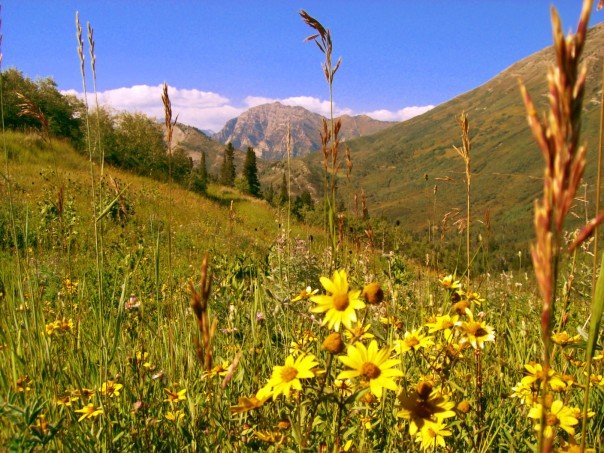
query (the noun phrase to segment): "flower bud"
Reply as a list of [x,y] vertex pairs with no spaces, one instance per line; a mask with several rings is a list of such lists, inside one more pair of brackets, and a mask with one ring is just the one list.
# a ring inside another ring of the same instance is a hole
[[339,332],[335,332],[326,337],[322,345],[323,349],[324,349],[330,353],[335,355],[341,353],[344,349],[344,343],[341,336]]
[[371,305],[377,305],[381,303],[384,299],[384,295],[383,291],[378,283],[374,282],[365,286],[362,294],[366,302]]

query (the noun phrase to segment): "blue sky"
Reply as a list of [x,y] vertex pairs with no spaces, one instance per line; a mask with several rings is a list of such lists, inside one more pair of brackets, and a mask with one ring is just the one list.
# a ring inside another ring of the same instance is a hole
[[[95,30],[98,82],[101,99],[119,109],[137,110],[160,116],[159,84],[165,81],[170,85],[174,108],[181,120],[201,128],[217,130],[228,120],[251,106],[273,100],[304,106],[319,113],[326,113],[328,92],[320,67],[322,56],[314,44],[302,42],[311,32],[297,14],[303,8],[332,30],[335,57],[342,56],[343,64],[335,79],[336,112],[354,114],[367,113],[379,119],[402,120],[463,93],[485,82],[516,61],[552,43],[548,9],[552,3],[560,10],[565,31],[575,27],[581,5],[580,0],[545,0],[357,1],[297,1],[277,0],[255,1],[142,1],[6,0],[2,2],[3,67],[17,67],[30,77],[53,76],[61,90],[82,91],[76,47],[74,17],[79,10],[82,22],[90,21]],[[604,19],[604,12],[593,12],[592,25]]]

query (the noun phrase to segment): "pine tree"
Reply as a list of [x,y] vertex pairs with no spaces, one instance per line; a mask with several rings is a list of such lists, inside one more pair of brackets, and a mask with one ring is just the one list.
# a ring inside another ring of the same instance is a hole
[[207,188],[207,181],[208,177],[206,163],[206,158],[205,151],[202,151],[199,165],[193,168],[191,172],[191,180],[190,185],[192,190],[199,193],[205,193]]
[[243,169],[243,176],[246,182],[247,189],[248,193],[256,197],[260,196],[260,182],[258,176],[257,163],[256,159],[256,155],[252,147],[247,148],[246,156]]
[[224,153],[224,157],[221,169],[220,176],[220,183],[227,186],[234,186],[236,173],[234,161],[234,148],[232,143],[228,143]]

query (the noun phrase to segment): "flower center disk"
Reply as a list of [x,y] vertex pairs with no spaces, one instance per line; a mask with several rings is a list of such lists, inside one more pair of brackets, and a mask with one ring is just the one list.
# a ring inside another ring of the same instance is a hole
[[340,311],[344,311],[349,305],[349,301],[348,294],[346,293],[340,293],[338,294],[334,294],[333,297],[333,304],[336,310]]
[[291,367],[286,367],[282,370],[281,375],[283,381],[288,382],[292,380],[297,376],[298,372],[297,368]]
[[361,370],[361,374],[369,379],[374,379],[380,376],[381,372],[381,371],[378,366],[370,362],[367,362],[362,365]]

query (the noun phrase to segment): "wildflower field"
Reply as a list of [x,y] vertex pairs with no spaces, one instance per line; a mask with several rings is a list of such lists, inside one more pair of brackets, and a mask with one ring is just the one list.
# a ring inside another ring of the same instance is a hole
[[[344,225],[353,214],[339,211],[337,182],[346,168],[337,123],[326,121],[322,132],[325,178],[321,225],[296,222],[288,213],[238,191],[211,183],[203,195],[104,165],[101,154],[81,155],[65,141],[3,130],[0,226],[0,450],[15,451],[424,451],[600,451],[604,442],[604,353],[600,326],[604,302],[604,285],[596,239],[601,214],[575,232],[564,227],[585,168],[585,149],[579,135],[583,73],[579,62],[592,2],[586,1],[575,33],[565,37],[554,12],[553,19],[557,62],[548,75],[550,107],[545,116],[535,110],[530,93],[521,87],[530,127],[536,139],[534,153],[544,158],[543,195],[536,203],[530,262],[502,274],[482,272],[476,265],[477,245],[471,238],[474,222],[472,217],[470,116],[459,116],[461,145],[455,149],[465,164],[467,202],[456,268],[443,269],[407,258],[405,241],[394,228],[385,230],[382,245],[375,239],[371,218],[360,219],[363,234],[356,236]],[[330,93],[340,62],[332,63],[332,38],[329,30],[303,10],[301,17],[315,34],[309,37],[325,56],[324,73]],[[167,85],[164,92],[168,149],[174,124]],[[78,41],[84,81],[85,48],[80,27]],[[94,77],[94,40],[89,32]]]

